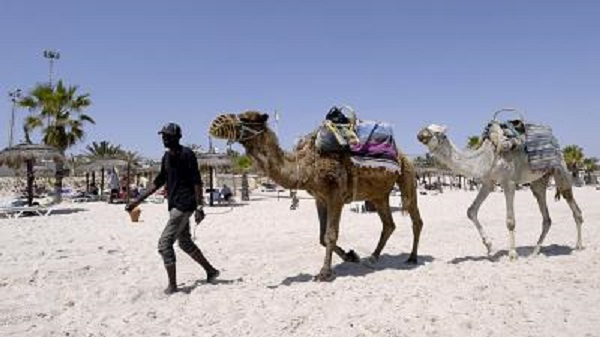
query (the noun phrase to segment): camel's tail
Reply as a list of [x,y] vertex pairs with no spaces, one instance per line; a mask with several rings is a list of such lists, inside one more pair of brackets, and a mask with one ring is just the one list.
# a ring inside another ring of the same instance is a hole
[[407,211],[413,207],[417,207],[417,182],[416,171],[414,166],[410,159],[404,154],[400,153],[398,159],[400,163],[401,167],[401,173],[396,181],[399,186],[401,193],[401,197],[402,205],[401,210],[403,213]]

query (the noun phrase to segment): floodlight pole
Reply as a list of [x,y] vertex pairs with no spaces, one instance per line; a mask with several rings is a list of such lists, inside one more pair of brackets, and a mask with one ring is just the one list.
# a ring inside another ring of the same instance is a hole
[[16,105],[21,96],[21,89],[16,89],[14,90],[9,92],[9,96],[12,102],[11,116],[9,126],[10,124],[9,137],[8,145],[9,147],[13,146],[15,115]]
[[[49,83],[50,89],[54,90],[53,89],[52,79],[53,75],[53,67],[55,60],[61,59],[60,58],[60,54],[58,51],[52,50],[44,50],[43,54],[44,58],[48,59],[49,61]],[[50,125],[50,115],[48,115],[47,120],[47,127],[51,126]]]
[[60,58],[60,54],[58,51],[52,50],[45,50],[43,53],[44,58],[48,59],[49,61],[49,83],[50,87],[52,87],[53,67],[55,60],[61,59]]

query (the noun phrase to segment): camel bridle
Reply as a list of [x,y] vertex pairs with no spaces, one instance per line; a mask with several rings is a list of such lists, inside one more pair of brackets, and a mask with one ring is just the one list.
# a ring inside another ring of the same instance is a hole
[[265,132],[264,122],[255,122],[245,121],[232,114],[218,116],[211,126],[210,133],[214,136],[220,138],[227,139],[229,143],[238,142],[244,142],[254,138]]

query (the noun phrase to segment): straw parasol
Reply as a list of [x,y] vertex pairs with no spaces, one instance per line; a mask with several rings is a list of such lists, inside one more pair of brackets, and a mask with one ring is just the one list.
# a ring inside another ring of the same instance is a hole
[[34,165],[36,162],[51,161],[55,163],[65,163],[66,159],[62,153],[56,148],[51,146],[40,144],[20,144],[3,149],[0,153],[0,166],[5,165],[11,168],[16,169],[20,168],[23,163],[26,163],[28,204],[31,207],[33,198]]
[[214,167],[212,168],[221,167],[231,167],[231,161],[230,157],[226,154],[212,153],[202,153],[197,155],[198,165],[201,167]]
[[[208,167],[209,171],[209,182],[210,190],[213,191],[214,187],[213,174],[215,167],[231,167],[231,158],[227,154],[215,153],[198,153],[197,158],[199,167]],[[210,193],[209,201],[209,205],[212,206],[214,205],[213,194],[214,193]]]
[[98,157],[92,158],[90,162],[82,165],[76,169],[80,172],[87,172],[91,171],[94,172],[99,170],[101,173],[101,184],[100,193],[102,194],[104,187],[104,181],[105,169],[110,168],[116,167],[119,169],[128,169],[129,162],[123,158],[117,157]]

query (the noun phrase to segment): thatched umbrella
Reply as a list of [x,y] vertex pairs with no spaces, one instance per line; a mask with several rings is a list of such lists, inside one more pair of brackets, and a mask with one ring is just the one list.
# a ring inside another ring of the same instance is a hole
[[24,163],[26,164],[27,182],[28,205],[32,207],[33,193],[34,169],[34,165],[36,162],[47,161],[52,161],[55,163],[65,163],[66,159],[59,150],[51,146],[39,144],[19,144],[0,151],[0,166],[5,165],[11,168],[19,168]]
[[231,158],[227,154],[205,153],[197,154],[197,156],[199,167],[208,167],[209,171],[209,184],[211,191],[209,198],[209,205],[212,206],[214,205],[213,194],[212,192],[214,188],[213,174],[216,167],[231,167]]
[[100,194],[102,194],[104,187],[104,183],[105,169],[108,168],[116,167],[120,169],[125,168],[129,169],[129,162],[124,159],[116,157],[100,157],[96,158],[92,158],[90,162],[86,164],[82,165],[77,168],[80,172],[86,172],[90,171],[94,172],[100,170],[101,172],[101,179]]

